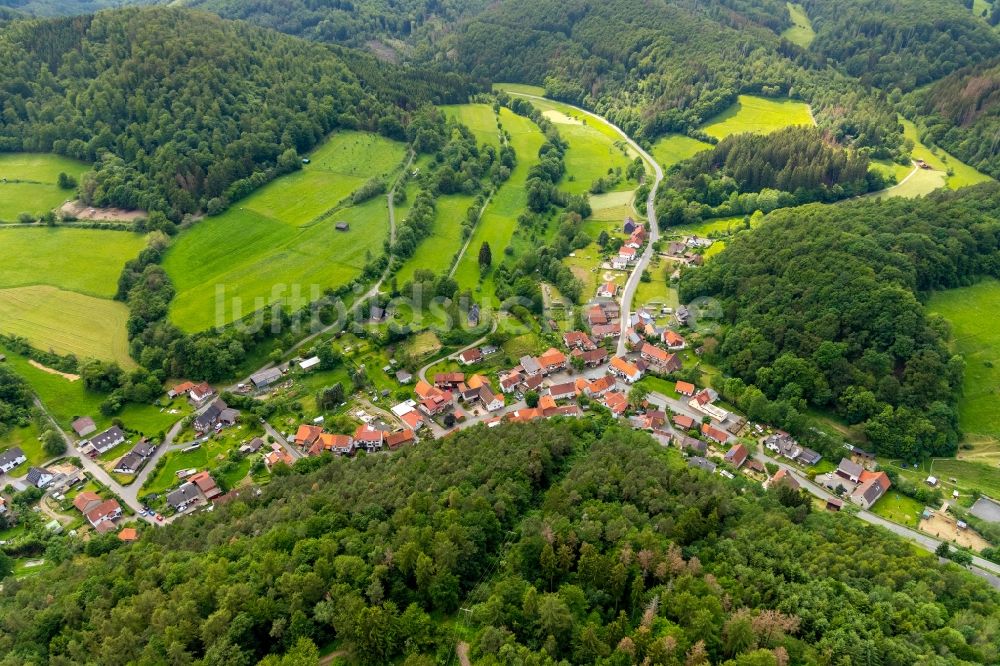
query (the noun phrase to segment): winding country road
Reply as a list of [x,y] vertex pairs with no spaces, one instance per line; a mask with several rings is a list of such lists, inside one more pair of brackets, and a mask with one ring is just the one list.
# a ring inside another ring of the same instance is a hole
[[[632,302],[643,272],[648,266],[653,254],[652,245],[659,239],[659,231],[655,209],[655,198],[658,188],[664,177],[663,170],[656,160],[625,132],[606,118],[582,108],[559,102],[581,113],[604,123],[616,131],[633,150],[653,169],[654,177],[646,202],[649,236],[648,243],[628,279],[622,294],[620,306],[622,326],[617,351],[618,355],[622,356],[626,353],[627,323],[630,318]],[[544,97],[530,94],[507,91],[508,95],[550,102],[554,101]]]

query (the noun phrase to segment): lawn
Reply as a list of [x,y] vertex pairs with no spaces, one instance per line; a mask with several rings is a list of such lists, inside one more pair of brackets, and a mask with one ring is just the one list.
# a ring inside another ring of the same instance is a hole
[[439,197],[436,203],[436,213],[431,235],[420,243],[414,253],[397,272],[399,284],[411,280],[416,270],[427,269],[439,274],[447,271],[453,262],[453,258],[460,249],[465,240],[462,235],[462,225],[466,217],[467,210],[475,203],[476,197],[469,195],[451,195]]
[[[240,425],[224,430],[196,449],[188,452],[176,451],[165,454],[162,460],[162,465],[148,478],[140,491],[140,495],[152,493],[162,493],[178,485],[182,481],[176,476],[179,470],[193,468],[203,471],[222,463],[231,449],[239,447],[242,443],[262,434],[260,427],[255,425]],[[245,477],[249,470],[249,461],[243,460],[225,478],[231,485]]]
[[701,129],[711,136],[722,139],[733,134],[749,132],[766,134],[788,126],[815,124],[807,103],[789,99],[776,99],[745,95],[740,95],[734,105],[708,121]]
[[804,48],[808,48],[815,37],[815,32],[808,16],[805,10],[800,4],[788,2],[786,4],[793,25],[782,32],[781,36],[787,39],[787,40]]
[[60,227],[0,228],[0,245],[3,249],[4,261],[0,261],[0,288],[28,286],[44,284],[101,298],[111,298],[115,294],[119,277],[126,261],[136,257],[146,244],[145,237],[136,233]]
[[897,183],[901,182],[914,168],[912,164],[899,164],[894,161],[887,159],[873,160],[870,163],[870,171],[880,171],[885,177],[890,175],[895,177]]
[[[100,404],[106,399],[106,395],[86,390],[82,381],[70,381],[58,375],[46,372],[29,364],[28,360],[0,346],[0,352],[7,356],[7,363],[19,375],[24,378],[62,427],[68,430],[72,421],[81,416],[91,416],[99,429],[109,427],[113,418],[120,418],[126,427],[149,436],[156,436],[191,411],[185,400],[175,400],[167,409],[152,405],[128,405],[116,417],[105,417],[100,412]],[[170,409],[177,409],[180,414],[169,414]]]
[[500,144],[499,131],[497,125],[498,119],[491,105],[484,104],[465,104],[461,105],[448,105],[440,107],[448,117],[455,119],[469,128],[476,137],[478,145],[487,144],[499,148]]
[[[324,289],[346,283],[359,275],[369,255],[378,255],[388,231],[385,197],[379,196],[357,206],[336,207],[370,177],[390,174],[405,158],[405,145],[375,135],[357,132],[336,133],[311,155],[312,162],[299,171],[273,181],[217,217],[206,219],[181,235],[164,259],[164,266],[178,289],[169,314],[174,324],[191,333],[230,322],[278,301],[289,307],[300,307],[315,299]],[[336,232],[335,225],[343,220],[351,225],[348,232]],[[317,218],[333,210],[324,220]]]
[[931,149],[920,141],[915,123],[904,118],[900,117],[900,121],[904,128],[904,137],[913,141],[914,145],[912,153],[913,158],[923,160],[936,171],[946,172],[950,169],[952,174],[947,176],[947,186],[951,189],[958,189],[962,187],[992,180],[989,176],[985,175],[938,147]]
[[[927,309],[944,317],[951,324],[954,350],[963,355],[966,363],[962,395],[959,402],[959,423],[967,441],[975,446],[973,453],[984,450],[994,454],[993,461],[1000,461],[1000,422],[997,418],[997,400],[1000,393],[1000,329],[994,324],[1000,316],[1000,280],[986,279],[972,286],[937,292],[929,300]],[[1000,472],[993,473],[1000,479]]]
[[[601,129],[601,123],[568,105],[549,100],[530,99],[531,103],[558,129],[560,136],[569,144],[565,156],[566,176],[560,184],[560,189],[575,194],[588,192],[592,183],[617,168],[623,172],[637,155],[616,133],[609,134]],[[622,191],[632,191],[636,185],[634,181],[630,183],[623,179],[613,190]]]
[[932,461],[930,468],[930,473],[942,480],[943,484],[953,477],[957,480],[956,485],[962,494],[969,496],[972,490],[978,490],[994,498],[1000,497],[1000,472],[997,468],[996,463],[989,464],[967,460],[937,458]]
[[129,345],[126,326],[129,315],[128,308],[124,303],[63,290],[43,285],[0,290],[0,332],[26,338],[33,347],[42,350],[49,350],[61,355],[74,355],[80,358],[93,358],[116,362],[124,368],[132,368],[136,365],[129,355]]
[[870,195],[874,198],[882,199],[892,197],[914,198],[928,194],[945,186],[947,181],[947,176],[945,172],[936,170],[917,169],[907,178],[901,179],[897,185]]
[[924,506],[916,500],[900,493],[896,489],[891,489],[873,506],[872,513],[897,523],[913,528],[918,526]]
[[651,148],[650,153],[665,169],[690,158],[701,151],[711,149],[712,145],[703,141],[679,134],[668,134],[657,140]]
[[712,237],[727,236],[744,229],[744,216],[734,216],[705,220],[696,224],[669,227],[665,232],[666,236],[689,236]]
[[63,171],[77,179],[90,167],[84,163],[54,154],[34,153],[1,153],[0,158],[0,222],[15,222],[20,213],[26,212],[38,216],[58,206],[75,195],[74,189],[62,189],[57,186],[58,174]]
[[[20,447],[28,459],[28,465],[38,465],[51,457],[45,452],[39,439],[40,433],[38,426],[33,421],[26,427],[14,427],[4,435],[0,435],[0,452],[15,447]],[[15,473],[20,475],[27,472],[26,468]]]
[[[517,226],[517,218],[527,208],[527,193],[525,187],[529,170],[538,160],[538,152],[545,140],[539,128],[528,119],[517,115],[505,108],[500,110],[502,123],[511,136],[511,142],[517,155],[517,163],[508,181],[501,186],[487,207],[473,234],[469,249],[458,264],[454,277],[460,286],[473,287],[480,283],[480,269],[478,263],[478,250],[483,242],[488,242],[495,258],[502,258],[504,249],[510,244]],[[491,298],[495,292],[491,275],[482,280],[482,295]]]

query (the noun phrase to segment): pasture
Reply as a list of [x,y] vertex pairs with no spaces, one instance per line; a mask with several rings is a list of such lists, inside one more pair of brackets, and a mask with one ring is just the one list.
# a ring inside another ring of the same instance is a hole
[[[901,117],[900,121],[904,128],[904,137],[913,141],[914,146],[912,155],[915,160],[923,160],[935,171],[944,172],[940,175],[947,178],[946,183],[951,190],[992,180],[989,176],[980,172],[938,147],[931,148],[922,143],[919,137],[917,128],[913,122]],[[946,173],[950,170],[950,174]]]
[[460,250],[464,241],[462,234],[462,225],[469,207],[475,204],[476,197],[469,195],[450,195],[439,197],[436,203],[436,212],[432,234],[421,242],[414,253],[397,272],[398,280],[401,284],[412,279],[416,270],[427,269],[439,274],[448,270],[452,264],[454,255]]
[[129,314],[127,306],[122,302],[98,298],[43,285],[0,290],[0,333],[26,338],[33,347],[63,355],[74,355],[80,358],[94,358],[107,361],[114,361],[126,369],[136,367],[130,356],[126,325]]
[[611,192],[590,196],[590,200],[592,211],[591,219],[615,222],[616,226],[620,226],[624,219],[629,216],[638,221],[640,217],[636,209],[634,200],[634,190]]
[[[536,125],[528,119],[517,115],[504,108],[501,112],[501,121],[511,136],[511,142],[517,154],[517,163],[508,181],[501,186],[487,207],[473,234],[468,250],[459,262],[454,276],[459,285],[472,288],[480,282],[480,269],[478,263],[478,250],[483,242],[488,242],[492,251],[495,265],[502,260],[504,248],[510,245],[517,226],[517,218],[527,208],[527,194],[525,188],[529,169],[538,162],[538,152],[544,142],[544,136]],[[483,281],[482,294],[493,296],[494,290],[491,276],[487,276]]]
[[[153,405],[128,405],[117,415],[107,418],[100,413],[100,406],[107,396],[103,394],[87,390],[81,380],[70,381],[60,376],[32,366],[27,359],[0,345],[0,353],[7,356],[7,364],[26,381],[59,424],[65,429],[69,430],[71,422],[80,416],[91,416],[99,429],[110,427],[113,418],[120,418],[128,428],[154,437],[191,411],[185,400],[176,400],[167,407],[160,407]],[[171,409],[179,412],[171,415]]]
[[462,105],[446,105],[439,108],[450,118],[454,119],[468,127],[476,137],[477,145],[487,144],[499,148],[500,144],[498,118],[489,104],[464,104]]
[[0,245],[3,249],[4,261],[0,262],[0,289],[43,284],[100,298],[112,298],[116,291],[118,279],[125,263],[139,254],[146,244],[144,236],[135,233],[61,227],[0,228]]
[[790,99],[776,99],[745,95],[739,95],[736,103],[721,113],[707,121],[701,129],[711,136],[721,140],[733,134],[749,132],[767,134],[785,127],[815,124],[808,104]]
[[894,197],[914,198],[925,195],[945,186],[947,178],[946,172],[936,170],[918,169],[913,169],[894,186],[869,195],[874,198],[879,199]]
[[65,201],[74,197],[75,189],[61,189],[57,184],[59,172],[64,172],[78,180],[81,175],[90,168],[84,163],[54,154],[38,153],[0,153],[0,222],[15,222],[19,214],[26,212],[38,216],[58,206]]
[[974,459],[986,459],[990,462],[1000,462],[1000,421],[997,417],[997,401],[1000,396],[1000,329],[994,324],[1000,317],[1000,280],[986,279],[972,286],[938,292],[932,295],[927,305],[929,311],[943,316],[951,325],[953,350],[964,356],[966,364],[962,394],[959,401],[959,423],[968,443],[973,445],[973,451],[960,451],[960,457]]
[[815,32],[808,16],[802,5],[796,3],[786,2],[788,12],[793,25],[781,33],[781,36],[793,43],[803,48],[808,48],[815,37]]
[[512,83],[496,83],[492,85],[494,91],[502,90],[510,93],[532,95],[543,97],[546,91],[543,86],[539,86],[526,84]]
[[682,134],[668,134],[658,139],[653,145],[649,152],[660,165],[667,168],[692,157],[699,152],[713,148],[711,144]]
[[[315,298],[314,291],[345,284],[359,275],[369,255],[377,256],[388,233],[386,198],[380,195],[362,204],[337,208],[344,199],[371,177],[390,174],[405,158],[405,145],[374,135],[358,132],[337,133],[311,155],[312,163],[295,173],[281,177],[238,202],[220,216],[204,220],[182,234],[168,252],[163,263],[178,292],[171,305],[170,320],[184,330],[193,332],[225,324],[276,302],[299,308]],[[338,232],[334,226],[342,221],[351,225],[348,232]]]
[[[594,181],[607,175],[610,170],[619,169],[623,172],[637,155],[613,130],[610,135],[599,127],[602,123],[568,105],[549,100],[529,99],[531,103],[558,129],[560,136],[569,144],[565,155],[566,175],[559,185],[561,190],[576,194],[586,193]],[[624,179],[613,189],[617,191],[632,190],[636,185],[634,181],[630,183]]]

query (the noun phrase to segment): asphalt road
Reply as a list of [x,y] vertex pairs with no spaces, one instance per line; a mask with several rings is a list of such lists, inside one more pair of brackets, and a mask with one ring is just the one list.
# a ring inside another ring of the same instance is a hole
[[[858,518],[870,524],[884,528],[905,539],[933,553],[942,542],[923,533],[887,520],[866,510],[859,510],[856,514]],[[753,456],[762,462],[775,464],[787,470],[803,488],[816,497],[825,501],[836,496],[824,488],[804,477],[798,469],[767,455],[760,451],[756,451]],[[973,564],[967,568],[974,574],[986,580],[996,589],[1000,589],[1000,566],[988,560],[977,556],[973,556]]]

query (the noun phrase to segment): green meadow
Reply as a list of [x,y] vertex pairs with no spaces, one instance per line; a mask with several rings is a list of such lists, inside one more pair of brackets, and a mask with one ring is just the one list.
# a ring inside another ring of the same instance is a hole
[[544,87],[526,84],[510,83],[497,83],[493,84],[493,91],[503,90],[509,93],[514,93],[544,97],[546,93]]
[[402,283],[412,279],[416,270],[423,269],[430,270],[438,274],[447,271],[450,267],[454,256],[461,248],[464,241],[462,234],[462,225],[469,207],[475,204],[476,197],[469,195],[450,195],[437,198],[434,226],[431,235],[421,242],[414,253],[398,271],[398,281]]
[[[310,156],[311,162],[300,171],[279,178],[235,204],[222,215],[204,220],[182,234],[168,252],[163,263],[178,291],[171,305],[170,319],[183,330],[194,332],[230,322],[275,302],[305,305],[312,297],[312,291],[347,283],[359,275],[369,255],[377,256],[388,233],[386,199],[380,195],[358,206],[337,206],[371,177],[390,174],[405,158],[405,145],[378,136],[359,132],[336,133]],[[351,225],[348,232],[338,232],[334,226],[342,221]],[[225,308],[217,315],[217,294],[223,295]]]
[[57,183],[59,173],[64,172],[77,179],[90,168],[84,163],[58,155],[41,153],[0,153],[0,222],[13,222],[17,220],[18,215],[25,212],[37,216],[60,205],[65,201],[74,197],[75,191],[60,189]]
[[748,132],[766,134],[788,126],[805,125],[815,125],[808,104],[795,100],[766,98],[748,95],[739,95],[735,104],[708,121],[701,129],[711,136],[720,140],[733,134]]
[[44,284],[101,298],[111,298],[115,294],[120,273],[126,262],[139,254],[146,244],[145,237],[136,233],[60,227],[0,228],[0,245],[3,249],[3,259],[0,263],[0,288],[40,285]]
[[966,363],[962,395],[959,402],[959,424],[968,442],[974,445],[972,455],[979,453],[990,454],[1000,461],[1000,423],[997,406],[1000,395],[1000,328],[994,324],[1000,319],[1000,280],[986,279],[972,286],[937,292],[928,301],[928,310],[944,317],[951,324],[954,350],[963,355]]
[[[946,184],[951,190],[992,180],[989,176],[978,171],[942,149],[937,147],[932,150],[920,141],[917,129],[913,122],[901,117],[900,121],[903,125],[905,138],[912,140],[914,144],[912,155],[915,160],[923,160],[935,171],[943,172],[942,176],[947,178]],[[947,176],[949,168],[953,174]],[[926,174],[929,170],[923,170]]]
[[680,134],[668,134],[658,139],[651,148],[650,153],[663,167],[667,168],[692,157],[699,152],[712,148],[711,144]]
[[786,2],[788,12],[793,25],[782,32],[781,36],[793,43],[805,48],[809,47],[815,37],[815,32],[808,16],[802,5],[796,3]]
[[[477,285],[480,280],[480,269],[478,263],[478,250],[483,242],[489,243],[494,257],[494,263],[498,263],[503,255],[504,248],[511,244],[517,225],[517,218],[527,207],[526,181],[529,169],[538,161],[538,152],[544,142],[544,137],[539,128],[531,121],[515,114],[505,108],[500,110],[503,127],[511,134],[511,142],[517,155],[517,163],[508,181],[501,186],[487,207],[473,234],[469,249],[463,256],[457,267],[454,277],[460,285],[470,287]],[[491,275],[483,280],[482,294],[493,296],[494,288]]]
[[[166,429],[191,410],[184,399],[176,400],[166,409],[152,405],[129,405],[114,417],[105,417],[100,412],[100,404],[106,399],[106,395],[86,390],[81,380],[73,381],[31,365],[27,359],[0,345],[0,354],[6,354],[6,363],[25,380],[60,425],[68,431],[72,421],[81,416],[92,416],[99,429],[110,427],[113,418],[120,418],[128,428],[153,436]],[[179,414],[169,414],[170,409],[178,410]]]
[[129,344],[126,327],[129,314],[127,306],[122,302],[98,298],[45,285],[0,289],[0,333],[26,338],[35,348],[63,355],[74,355],[80,358],[94,358],[107,361],[115,361],[125,368],[136,367],[129,355]]
[[[0,436],[0,452],[15,447],[21,448],[28,460],[28,465],[39,465],[50,457],[45,451],[40,440],[40,430],[33,420],[25,427],[14,426],[6,433]],[[16,473],[26,473],[27,469],[23,468]]]
[[[551,122],[557,127],[560,136],[569,144],[565,155],[566,175],[559,185],[561,190],[576,194],[587,192],[594,181],[607,175],[609,171],[618,168],[623,172],[637,155],[613,130],[610,134],[599,127],[604,124],[568,105],[549,100],[529,99],[531,103]],[[636,184],[623,179],[613,190],[619,191],[633,190]]]
[[498,119],[491,106],[484,104],[465,104],[461,105],[448,105],[440,107],[448,117],[456,120],[470,129],[476,137],[477,145],[487,144],[499,148],[500,144],[499,131],[497,125]]

